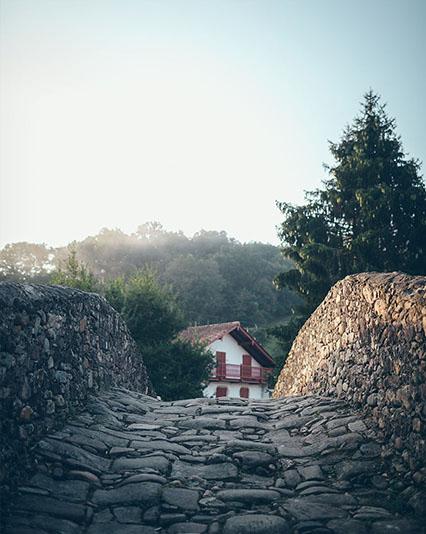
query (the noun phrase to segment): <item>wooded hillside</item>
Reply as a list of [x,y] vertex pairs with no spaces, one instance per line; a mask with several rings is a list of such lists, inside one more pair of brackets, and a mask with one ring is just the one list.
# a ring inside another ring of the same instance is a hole
[[[103,229],[99,234],[71,244],[77,253],[77,257],[101,282],[121,277],[127,277],[141,269],[150,269],[155,273],[160,283],[171,287],[188,322],[201,324],[235,320],[239,320],[249,327],[269,326],[288,317],[297,299],[289,290],[277,291],[272,282],[277,273],[291,266],[290,262],[283,259],[278,248],[272,245],[261,243],[240,243],[223,232],[201,231],[189,238],[181,232],[168,232],[158,223],[147,223],[138,227],[134,234],[127,234],[119,230]],[[0,252],[0,280],[9,280],[48,283],[52,272],[69,255],[69,247],[51,248],[44,245],[25,243],[16,243],[5,246]]]

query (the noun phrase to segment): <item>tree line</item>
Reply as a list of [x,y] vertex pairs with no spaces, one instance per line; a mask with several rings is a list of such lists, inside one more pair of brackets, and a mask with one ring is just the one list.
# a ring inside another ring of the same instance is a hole
[[201,324],[239,320],[249,327],[262,326],[281,321],[288,317],[298,299],[291,291],[277,291],[272,282],[277,272],[284,267],[289,269],[293,263],[282,259],[279,248],[272,245],[261,243],[240,243],[223,232],[215,231],[201,231],[189,238],[181,232],[166,231],[157,221],[140,225],[134,234],[128,234],[116,229],[104,229],[98,234],[61,248],[52,248],[42,244],[18,243],[7,245],[0,252],[0,280],[11,280],[41,283],[50,283],[53,274],[68,258],[70,251],[75,251],[75,257],[100,284],[119,278],[126,280],[138,272],[148,270],[154,273],[161,285],[171,288],[188,323]]

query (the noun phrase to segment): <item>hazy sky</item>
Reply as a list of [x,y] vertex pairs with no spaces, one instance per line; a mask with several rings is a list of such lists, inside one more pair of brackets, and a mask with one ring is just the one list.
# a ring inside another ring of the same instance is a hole
[[338,140],[344,127],[357,113],[362,96],[371,86],[387,100],[389,113],[396,118],[406,152],[426,161],[425,133],[426,115],[426,0],[1,0],[0,244],[24,240],[58,245],[96,233],[103,227],[118,227],[128,233],[147,220],[159,220],[167,229],[181,229],[189,235],[202,228],[224,230],[243,241],[258,240],[276,242],[275,226],[281,219],[274,200],[302,203],[303,191],[318,187],[325,176],[321,163],[330,161],[327,140]]

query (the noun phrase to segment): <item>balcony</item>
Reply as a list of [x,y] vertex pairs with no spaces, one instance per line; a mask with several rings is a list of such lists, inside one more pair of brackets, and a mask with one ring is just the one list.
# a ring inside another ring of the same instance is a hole
[[221,365],[213,369],[210,379],[216,381],[246,382],[247,383],[266,383],[269,375],[272,369],[262,368],[245,365],[231,364],[227,364],[225,365]]

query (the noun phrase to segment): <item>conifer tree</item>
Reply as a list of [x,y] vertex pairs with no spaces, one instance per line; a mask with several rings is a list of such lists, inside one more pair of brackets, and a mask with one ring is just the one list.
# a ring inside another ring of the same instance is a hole
[[397,134],[395,120],[388,116],[379,96],[370,90],[364,97],[360,114],[344,131],[339,143],[330,143],[330,150],[336,162],[327,168],[328,178],[323,182],[324,188],[306,194],[306,203],[301,206],[294,206],[284,202],[276,202],[285,219],[278,230],[284,254],[295,262],[295,268],[277,276],[276,286],[294,289],[304,297],[304,306],[299,311],[299,316],[294,318],[292,324],[275,329],[275,333],[288,348],[290,339],[295,332],[294,324],[300,325],[320,302],[334,283],[348,274],[365,271],[390,271],[399,270],[411,274],[425,273],[426,263],[426,189],[420,173],[420,161],[408,157],[404,152],[400,138]]
[[65,262],[61,262],[56,270],[51,274],[50,283],[80,289],[84,291],[95,292],[99,290],[99,284],[96,278],[86,265],[78,260],[76,250],[74,246],[71,246],[69,250],[69,254]]

